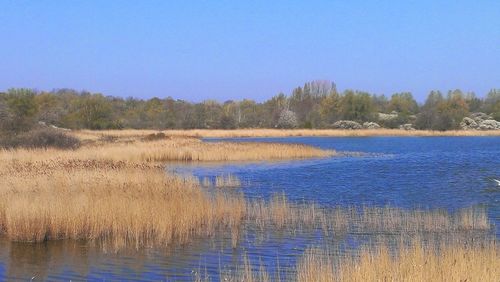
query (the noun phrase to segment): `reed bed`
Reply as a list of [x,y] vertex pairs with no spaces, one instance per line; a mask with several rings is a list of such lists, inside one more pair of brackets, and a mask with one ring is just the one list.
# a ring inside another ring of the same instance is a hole
[[373,249],[362,250],[358,255],[338,259],[331,254],[320,249],[311,249],[307,251],[296,267],[296,281],[302,281],[328,282],[333,281],[459,281],[498,281],[500,274],[500,249],[494,241],[481,245],[469,246],[461,244],[454,244],[442,246],[425,246],[420,241],[415,241],[411,246],[401,246],[393,253],[388,247],[380,246]]
[[[368,247],[349,253],[343,254],[323,248],[313,248],[307,249],[297,262],[295,266],[285,270],[267,268],[262,261],[256,262],[249,259],[247,255],[243,256],[241,265],[233,272],[219,270],[220,281],[253,281],[257,282],[280,281],[329,282],[393,281],[413,281],[417,282],[438,281],[475,281],[496,282],[500,276],[500,248],[494,240],[484,241],[478,244],[465,244],[458,242],[449,243],[443,241],[432,244],[426,244],[417,238],[413,240],[408,244],[402,244],[390,247],[382,245]],[[211,281],[209,275],[200,271],[195,274],[194,281]]]
[[[174,137],[219,138],[256,137],[292,137],[309,136],[354,137],[387,136],[420,136],[424,137],[439,136],[500,136],[500,130],[481,131],[479,130],[452,130],[444,131],[418,130],[410,131],[399,129],[367,129],[353,130],[331,129],[238,129],[230,130],[208,129],[194,129],[192,130],[166,130],[162,131],[167,136]],[[127,130],[89,131],[91,130],[76,131],[72,133],[81,138],[91,140],[98,140],[101,136],[106,135],[114,136],[124,138],[132,138],[143,137],[157,131],[145,130],[132,130]]]
[[202,186],[205,187],[212,187],[213,185],[212,179],[209,177],[204,177],[202,181],[201,182]]
[[[131,142],[114,142],[90,143],[76,150],[30,149],[0,150],[0,232],[12,240],[26,242],[38,242],[63,239],[78,239],[108,241],[117,246],[133,245],[137,247],[154,244],[169,245],[175,242],[185,243],[194,237],[213,236],[219,230],[229,230],[233,236],[233,245],[238,241],[240,227],[246,211],[246,203],[241,195],[209,194],[201,189],[198,181],[193,177],[183,177],[166,174],[161,163],[175,161],[237,161],[296,158],[329,156],[335,153],[301,145],[269,144],[257,144],[207,143],[191,138],[179,138],[149,141],[135,139]],[[231,176],[224,178],[224,185],[235,186],[239,180]]]
[[223,193],[208,194],[194,178],[183,178],[166,174],[162,169],[146,166],[138,168],[124,164],[102,162],[82,163],[76,162],[71,168],[63,169],[57,165],[43,169],[37,165],[20,166],[3,175],[0,184],[0,230],[13,241],[40,242],[48,240],[71,239],[99,240],[110,241],[116,246],[170,245],[174,242],[186,243],[194,237],[211,237],[219,230],[231,232],[233,248],[237,245],[242,228],[254,226],[264,232],[279,230],[307,231],[313,229],[322,230],[325,236],[361,232],[386,232],[410,234],[414,232],[449,232],[473,230],[480,231],[490,230],[491,226],[484,210],[466,209],[454,214],[438,211],[407,211],[394,208],[365,207],[361,209],[351,208],[321,208],[315,204],[290,204],[284,195],[277,195],[270,201],[246,200],[239,194],[230,196]]
[[229,174],[225,175],[220,175],[216,176],[215,181],[215,187],[220,188],[237,188],[241,186],[241,182],[239,178],[236,175],[232,174]]
[[408,210],[392,207],[374,207],[370,206],[360,207],[345,207],[323,208],[314,203],[290,203],[284,195],[275,195],[270,201],[256,200],[248,202],[246,206],[246,219],[260,230],[272,229],[277,230],[287,229],[295,231],[316,229],[322,231],[325,236],[351,234],[416,234],[425,232],[442,233],[453,233],[465,231],[489,231],[492,227],[485,210],[481,208],[465,208],[452,213],[442,210],[422,210],[416,209]]
[[204,142],[200,140],[191,138],[178,138],[147,142],[138,141],[130,143],[110,143],[97,146],[88,145],[73,151],[65,151],[54,149],[45,149],[29,150],[25,149],[9,150],[0,150],[0,163],[15,163],[23,165],[39,163],[43,168],[48,162],[52,162],[51,166],[59,166],[64,167],[69,162],[120,162],[140,164],[149,163],[162,163],[176,161],[186,162],[249,161],[259,161],[326,157],[335,155],[335,151],[325,150],[305,145],[293,144],[263,143],[256,143]]
[[410,131],[398,129],[372,129],[350,130],[326,129],[247,129],[225,130],[206,130],[201,129],[197,130],[169,130],[163,131],[166,135],[173,136],[188,136],[193,137],[216,138],[256,137],[285,137],[316,136],[320,137],[324,136],[337,137],[359,137],[382,136],[421,136],[425,137],[438,136],[500,136],[500,130],[487,131],[469,130],[455,130],[443,131],[421,130]]
[[[269,201],[252,201],[247,204],[246,224],[253,225],[259,230],[287,230],[293,233],[319,230],[323,231],[325,247],[307,249],[295,266],[283,272],[279,269],[268,269],[260,262],[251,262],[245,254],[242,264],[233,272],[220,272],[223,281],[320,281],[494,281],[500,277],[500,250],[491,232],[492,224],[488,219],[484,209],[468,208],[451,213],[441,210],[407,210],[391,207],[346,207],[324,208],[312,203],[297,204],[288,201],[285,195],[276,195]],[[370,236],[370,243],[359,249],[351,249],[340,251],[338,247],[339,242],[334,237],[349,235]],[[332,242],[334,247],[330,249]],[[205,281],[211,280],[206,277]]]
[[94,141],[102,141],[102,143],[109,142],[114,142],[118,140],[125,141],[132,141],[144,138],[149,135],[156,134],[160,131],[155,130],[139,129],[141,130],[131,129],[126,129],[122,130],[104,130],[100,131],[92,130],[75,130],[68,133],[76,137],[85,142]]
[[185,243],[197,236],[212,236],[217,230],[241,225],[245,209],[245,201],[240,197],[228,197],[219,193],[210,198],[201,190],[198,184],[167,175],[161,170],[138,171],[134,169],[97,170],[85,169],[69,173],[65,171],[54,171],[42,174],[31,174],[21,173],[3,176],[0,186],[0,228],[11,240],[27,242],[41,242],[47,240],[72,239],[101,240],[110,241],[119,246],[169,245],[174,242]]
[[[162,162],[177,161],[234,161],[315,157],[329,156],[335,153],[301,145],[246,143],[207,143],[191,138],[164,138],[166,140],[122,142],[109,142],[96,145],[88,144],[76,150],[66,151],[51,149],[29,149],[0,150],[0,232],[14,241],[41,242],[46,240],[77,239],[110,241],[114,246],[132,245],[136,247],[156,244],[168,246],[176,242],[185,243],[196,237],[214,236],[219,230],[231,232],[233,248],[237,244],[242,230],[248,223],[263,231],[274,230],[301,230],[320,229],[327,235],[344,234],[348,232],[449,232],[459,230],[489,230],[490,226],[484,210],[467,209],[455,214],[438,211],[408,211],[391,208],[343,208],[325,209],[311,203],[301,204],[289,203],[284,195],[277,195],[271,201],[245,200],[240,194],[210,193],[200,188],[200,182],[193,177],[183,177],[166,174]],[[233,177],[224,176],[219,182],[226,186],[235,186],[240,181]]]

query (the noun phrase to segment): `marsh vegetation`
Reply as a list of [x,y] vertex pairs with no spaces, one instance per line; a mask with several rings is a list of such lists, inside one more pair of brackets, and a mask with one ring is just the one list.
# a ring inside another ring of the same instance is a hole
[[[241,180],[234,174],[221,174],[212,179],[199,179],[195,177],[183,177],[166,172],[163,164],[172,162],[257,161],[333,157],[337,152],[297,144],[205,142],[193,137],[199,133],[177,134],[133,131],[107,132],[80,131],[69,133],[83,145],[77,149],[33,148],[1,149],[0,154],[0,226],[2,236],[12,241],[37,243],[55,240],[81,240],[99,243],[103,250],[117,252],[124,249],[171,248],[198,240],[229,236],[231,248],[237,248],[249,233],[265,238],[276,232],[288,238],[304,234],[320,234],[326,244],[330,238],[347,238],[351,236],[370,236],[381,241],[348,256],[340,256],[332,250],[312,246],[284,279],[295,279],[299,281],[356,281],[370,279],[410,280],[421,281],[429,279],[480,277],[485,281],[497,276],[493,269],[500,261],[498,248],[492,235],[492,225],[484,208],[465,208],[452,212],[441,210],[418,209],[410,210],[387,206],[342,206],[326,207],[314,202],[297,203],[289,200],[285,194],[276,194],[270,199],[248,199],[236,189],[205,189],[242,186]],[[221,271],[220,276],[235,280],[254,281],[265,281],[278,278],[264,267],[255,268],[247,259],[239,271],[228,275]],[[192,279],[210,280],[212,278],[199,276]],[[408,238],[423,238],[409,243]],[[436,240],[435,244],[428,244],[429,239]],[[220,132],[212,132],[216,137]]]
[[[163,169],[162,163],[172,161],[225,161],[302,158],[331,156],[335,153],[302,145],[262,144],[205,143],[193,138],[179,138],[148,141],[100,137],[99,140],[76,150],[42,149],[9,149],[0,151],[0,175],[2,179],[0,186],[1,201],[0,206],[0,226],[3,233],[11,240],[25,242],[42,242],[48,240],[71,239],[103,240],[113,242],[115,246],[130,245],[137,247],[154,244],[168,245],[175,241],[185,243],[192,237],[213,235],[216,230],[225,228],[238,229],[245,215],[245,200],[241,197],[229,197],[223,194],[210,195],[202,189],[197,181],[167,174]],[[216,186],[236,186],[240,181],[233,176],[224,176],[216,182]]]

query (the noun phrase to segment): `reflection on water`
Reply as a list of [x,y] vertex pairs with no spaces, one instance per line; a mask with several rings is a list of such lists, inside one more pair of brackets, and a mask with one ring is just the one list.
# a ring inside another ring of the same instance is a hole
[[[175,164],[166,168],[180,174],[191,175],[201,178],[225,174],[235,174],[241,181],[242,187],[230,193],[243,193],[247,198],[268,199],[277,193],[285,193],[291,201],[300,203],[314,201],[325,207],[337,206],[388,205],[409,209],[414,208],[437,208],[452,211],[466,207],[483,207],[487,209],[489,218],[496,226],[493,236],[500,239],[500,190],[491,179],[500,179],[500,137],[428,138],[378,138],[319,138],[243,139],[247,141],[262,141],[303,143],[343,151],[361,151],[374,154],[286,162],[195,165]],[[186,245],[168,249],[162,248],[123,249],[117,250],[100,242],[56,241],[39,244],[14,243],[4,238],[0,238],[0,279],[5,280],[87,280],[192,280],[197,274],[217,280],[219,273],[234,272],[246,255],[255,266],[265,264],[272,274],[279,268],[281,277],[287,277],[289,268],[294,266],[298,257],[309,247],[318,246],[332,250],[340,256],[358,249],[361,245],[380,244],[392,245],[401,242],[401,236],[387,233],[361,233],[331,234],[325,237],[321,230],[284,230],[272,232],[261,232],[249,225],[241,233],[236,249],[231,246],[231,234],[222,234],[209,239],[201,238]],[[409,242],[416,235],[428,242],[452,240],[478,242],[491,238],[491,234],[482,232],[428,233],[410,235],[403,239]]]
[[35,281],[86,280],[153,280],[157,281],[178,280],[192,280],[197,276],[213,278],[217,281],[220,274],[230,276],[238,270],[247,258],[256,270],[263,264],[271,275],[276,276],[279,270],[279,277],[291,277],[295,273],[291,272],[298,259],[308,247],[317,246],[340,258],[355,255],[360,246],[391,246],[403,243],[408,245],[417,237],[430,244],[434,242],[484,242],[492,238],[488,233],[480,232],[453,233],[425,233],[408,236],[400,236],[392,234],[347,234],[325,238],[320,233],[312,232],[299,233],[283,232],[271,232],[263,235],[256,232],[245,232],[236,248],[232,248],[229,234],[211,239],[196,240],[186,246],[169,249],[161,248],[121,249],[117,252],[105,252],[99,244],[65,240],[38,244],[14,243],[4,239],[0,240],[0,258],[2,262],[0,276],[1,280],[31,280]]

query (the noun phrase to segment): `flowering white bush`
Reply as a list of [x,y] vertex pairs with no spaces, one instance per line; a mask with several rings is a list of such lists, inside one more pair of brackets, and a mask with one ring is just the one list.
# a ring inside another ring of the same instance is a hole
[[280,114],[280,116],[278,122],[278,127],[281,128],[294,128],[298,126],[297,116],[296,115],[293,111],[287,110],[283,110]]

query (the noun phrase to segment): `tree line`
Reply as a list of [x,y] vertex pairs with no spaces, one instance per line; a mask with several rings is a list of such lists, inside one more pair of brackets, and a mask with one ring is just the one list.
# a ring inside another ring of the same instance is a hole
[[50,91],[38,91],[21,88],[11,89],[0,93],[0,129],[14,131],[28,130],[40,122],[64,128],[77,129],[93,129],[97,130],[130,128],[139,129],[196,129],[273,128],[328,128],[338,120],[350,120],[358,122],[372,121],[388,128],[396,128],[400,125],[409,123],[418,129],[444,130],[457,129],[463,118],[474,112],[483,112],[500,121],[500,89],[493,89],[483,98],[478,97],[472,92],[464,92],[458,89],[442,93],[438,91],[431,91],[423,104],[419,104],[409,92],[395,93],[389,97],[361,91],[349,90],[338,92],[334,83],[327,81],[312,81],[294,89],[289,96],[281,93],[261,103],[247,98],[239,101],[228,100],[222,103],[212,100],[195,103],[170,97],[145,99],[115,97],[69,89],[61,89]]

